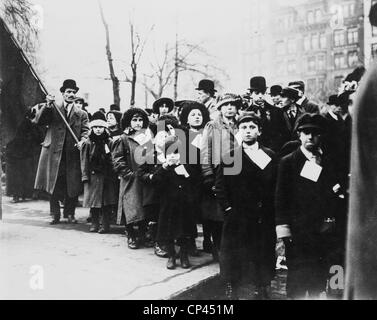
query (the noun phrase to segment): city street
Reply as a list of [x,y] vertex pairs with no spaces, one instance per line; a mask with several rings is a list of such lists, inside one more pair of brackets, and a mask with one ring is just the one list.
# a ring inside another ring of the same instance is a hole
[[219,273],[218,264],[213,264],[211,255],[205,254],[198,258],[191,258],[193,267],[187,270],[181,269],[178,264],[177,270],[166,270],[166,260],[155,256],[152,249],[141,249],[133,251],[127,248],[124,228],[114,226],[111,234],[98,234],[88,233],[89,226],[86,222],[89,209],[77,208],[78,225],[62,224],[49,226],[48,201],[30,201],[14,204],[10,202],[11,198],[3,197],[3,219],[0,223],[0,299],[144,299],[167,299]]

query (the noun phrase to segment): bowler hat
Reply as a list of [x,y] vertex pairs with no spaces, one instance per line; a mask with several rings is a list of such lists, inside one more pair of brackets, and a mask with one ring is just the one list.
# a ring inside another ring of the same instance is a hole
[[295,131],[300,131],[304,129],[315,129],[322,132],[325,131],[326,125],[326,121],[324,117],[318,114],[316,114],[304,113],[297,121]]
[[108,126],[105,115],[100,111],[98,111],[94,113],[91,119],[90,126],[90,128],[97,127],[102,127],[107,128]]
[[194,89],[197,90],[202,90],[211,94],[212,94],[218,91],[214,89],[214,82],[211,80],[204,79],[199,82],[198,88]]
[[281,92],[281,96],[284,97],[288,98],[294,101],[295,102],[300,99],[298,90],[291,87],[284,87]]
[[266,92],[267,88],[266,84],[266,80],[264,77],[260,76],[255,76],[257,77],[252,77],[250,80],[250,89],[249,87],[250,92],[256,91],[259,92]]
[[338,106],[339,104],[339,102],[338,95],[330,95],[327,103],[329,105],[333,105]]
[[161,98],[157,100],[153,103],[152,109],[153,107],[153,112],[157,114],[160,114],[160,110],[159,109],[160,107],[166,105],[164,106],[168,107],[169,112],[171,112],[173,110],[174,106],[174,102],[172,99],[168,98]]
[[276,96],[281,94],[282,88],[280,85],[273,85],[275,86],[271,86],[270,91],[270,95],[272,96]]
[[61,86],[60,90],[62,93],[67,89],[72,89],[76,91],[76,92],[80,90],[79,89],[76,84],[75,80],[69,79],[65,80],[64,81],[62,87]]
[[244,112],[238,119],[237,123],[237,127],[239,127],[242,123],[251,121],[252,122],[258,125],[259,129],[261,126],[261,119],[256,113],[252,112]]

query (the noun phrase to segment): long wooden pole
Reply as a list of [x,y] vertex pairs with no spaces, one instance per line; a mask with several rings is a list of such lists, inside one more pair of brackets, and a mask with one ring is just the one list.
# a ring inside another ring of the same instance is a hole
[[[41,88],[44,93],[44,94],[48,95],[48,92],[41,80],[34,69],[26,55],[25,55],[23,51],[5,23],[2,19],[0,19],[4,26],[4,27],[9,34],[14,44],[19,51],[24,60],[28,66],[29,69],[35,78],[39,83]],[[78,145],[79,141],[69,124],[64,116],[56,105],[54,101],[53,103],[52,103],[62,120],[65,125],[72,136],[76,143]]]

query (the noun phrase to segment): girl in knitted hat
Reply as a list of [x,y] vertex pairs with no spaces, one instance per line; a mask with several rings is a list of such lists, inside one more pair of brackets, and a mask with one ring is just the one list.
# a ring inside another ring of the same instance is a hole
[[112,207],[117,201],[115,180],[112,167],[111,148],[111,140],[107,131],[107,124],[105,116],[102,112],[95,112],[90,123],[91,131],[81,151],[81,158],[82,180],[84,183],[84,195],[83,206],[89,208],[91,213],[91,225],[90,232],[107,233],[109,230],[109,217]]

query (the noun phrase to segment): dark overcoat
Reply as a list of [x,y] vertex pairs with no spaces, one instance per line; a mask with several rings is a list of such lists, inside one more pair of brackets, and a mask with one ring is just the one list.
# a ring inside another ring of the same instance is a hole
[[[43,190],[51,194],[53,193],[57,179],[61,160],[64,152],[65,154],[66,176],[68,196],[72,198],[81,194],[83,188],[81,176],[80,153],[79,149],[75,145],[76,143],[66,127],[63,121],[54,107],[48,107],[45,103],[37,106],[37,112],[33,122],[39,125],[48,126],[47,132],[43,142],[38,167],[35,183],[35,189]],[[73,106],[67,120],[70,126],[78,140],[86,139],[89,133],[88,117],[87,113],[74,106]],[[64,115],[64,107],[62,104],[57,106]]]
[[274,152],[269,149],[260,147],[272,160],[263,171],[247,156],[242,147],[235,149],[235,157],[242,160],[242,169],[238,175],[224,175],[224,170],[227,166],[222,165],[217,171],[216,182],[216,197],[224,211],[231,206],[232,210],[225,217],[220,253],[220,271],[223,278],[228,281],[251,281],[256,284],[268,285],[274,276],[275,264],[275,249],[276,239],[274,219],[274,191],[276,180],[277,159]]
[[316,258],[321,258],[325,257],[327,248],[326,237],[321,231],[324,225],[324,220],[335,216],[337,196],[334,192],[333,187],[339,183],[332,158],[324,154],[321,163],[322,171],[317,182],[314,182],[300,175],[305,163],[307,159],[299,147],[296,151],[284,157],[279,165],[275,200],[276,212],[276,225],[289,225],[292,235],[293,242],[301,257]]
[[[100,208],[107,206],[118,204],[117,183],[117,178],[113,171],[112,164],[112,160],[110,152],[108,156],[108,161],[101,173],[92,171],[90,167],[90,159],[94,152],[95,147],[95,143],[89,139],[84,143],[81,153],[81,158],[82,180],[84,183],[84,190],[83,207],[90,208]],[[109,140],[107,144],[108,150],[110,151],[111,147],[111,141]]]
[[183,165],[190,176],[187,178],[182,175],[178,175],[175,171],[175,166],[168,167],[167,169],[163,169],[161,164],[158,170],[153,174],[152,182],[159,188],[160,210],[158,225],[157,241],[166,243],[176,239],[189,238],[193,237],[195,233],[196,225],[194,212],[195,194],[193,191],[193,175],[192,168],[187,165]]

